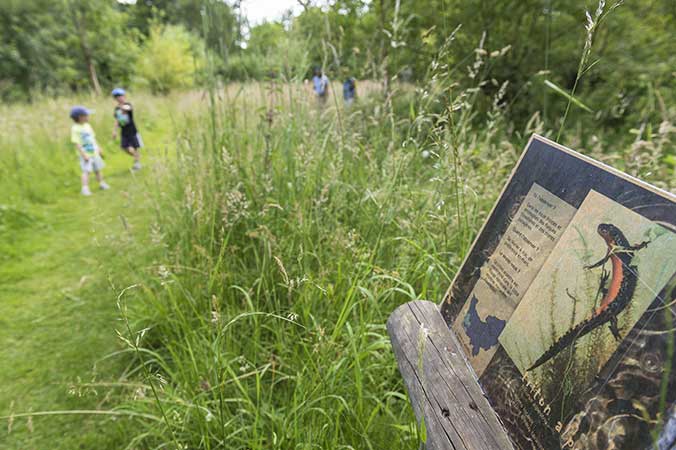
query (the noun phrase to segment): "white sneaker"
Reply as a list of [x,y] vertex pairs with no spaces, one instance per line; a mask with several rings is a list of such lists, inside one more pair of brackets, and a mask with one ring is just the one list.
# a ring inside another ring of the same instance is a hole
[[141,169],[141,165],[139,161],[135,161],[132,167],[132,170],[136,171]]
[[101,182],[100,185],[100,189],[102,190],[106,190],[110,189],[110,186],[105,182]]
[[93,194],[88,186],[83,186],[81,190],[81,194],[84,196],[90,196]]

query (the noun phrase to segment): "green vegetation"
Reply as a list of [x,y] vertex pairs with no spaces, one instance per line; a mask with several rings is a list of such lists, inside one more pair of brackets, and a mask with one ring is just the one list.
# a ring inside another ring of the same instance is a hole
[[[111,2],[5,2],[0,8],[0,33],[8,44],[0,50],[0,96],[32,102],[0,106],[0,338],[0,416],[13,416],[10,432],[0,432],[0,447],[17,448],[374,448],[417,448],[420,437],[385,333],[385,319],[397,305],[414,298],[440,300],[531,133],[555,137],[569,108],[561,141],[667,189],[676,189],[672,60],[666,43],[675,16],[669,1],[655,1],[646,9],[618,8],[599,29],[584,33],[584,2],[551,2],[542,14],[542,2],[442,2],[338,1],[325,11],[310,6],[297,18],[247,29],[236,11],[221,1],[161,1],[124,5]],[[108,154],[110,191],[83,200],[79,195],[77,161],[68,144],[68,107],[75,102],[94,107],[93,125]],[[166,96],[130,92],[147,148],[144,152],[145,169],[136,177],[126,170],[132,161],[106,139],[112,124],[112,101],[82,94],[88,88],[105,90],[118,83],[147,87]],[[343,107],[336,82],[326,108],[318,108],[304,80],[314,62],[333,73],[343,68],[377,81],[359,81],[360,99],[349,110]],[[84,35],[91,59],[82,50],[83,36],[53,24],[53,17],[68,12],[93,24]],[[651,24],[656,49],[649,51],[642,34]],[[77,97],[53,98],[49,92],[78,91]],[[39,411],[81,411],[76,414],[38,415]],[[578,61],[588,39],[591,53]]]
[[[99,194],[90,203],[77,195],[77,175],[65,181],[71,188],[60,186],[52,202],[19,208],[4,204],[0,206],[1,240],[0,299],[0,340],[3,344],[0,353],[0,415],[33,411],[96,410],[111,405],[102,389],[108,390],[106,383],[125,383],[124,366],[119,360],[101,359],[105,354],[117,350],[114,328],[115,306],[106,279],[109,273],[128,273],[128,258],[134,254],[135,247],[122,226],[119,215],[127,216],[131,226],[144,228],[147,216],[136,202],[142,199],[134,192],[142,184],[128,175],[128,161],[119,154],[109,164],[108,179],[118,189],[128,183],[128,188]],[[58,415],[47,418],[17,418],[3,426],[0,447],[9,449],[52,448],[50,442],[58,442],[61,448],[122,448],[130,438],[125,437],[125,421],[111,422],[89,415],[67,416]],[[46,148],[40,151],[40,158],[54,150]]]
[[[124,448],[136,433],[125,413],[115,417],[86,414],[64,415],[63,411],[99,410],[104,412],[120,404],[115,391],[121,387],[132,389],[136,383],[127,361],[112,355],[121,349],[115,332],[117,311],[115,303],[118,286],[136,282],[152,256],[146,249],[152,216],[147,193],[155,185],[154,166],[162,163],[162,152],[172,144],[171,123],[185,115],[178,108],[186,104],[199,107],[192,96],[157,98],[139,96],[135,99],[143,104],[140,122],[146,138],[154,144],[146,161],[148,170],[135,175],[130,174],[131,157],[125,155],[107,138],[112,126],[112,100],[75,99],[42,100],[37,105],[0,107],[0,286],[0,416],[32,412],[57,412],[47,417],[37,416],[3,420],[0,448],[16,449],[75,448]],[[113,189],[85,199],[79,195],[79,170],[74,149],[68,144],[70,120],[66,115],[70,104],[88,102],[98,113],[92,116],[92,123],[106,152],[106,178]]]
[[[676,57],[671,45],[676,24],[676,4],[671,0],[643,0],[640,5],[628,3],[614,10],[611,19],[596,30],[596,12],[601,2],[605,13],[623,1],[570,0],[502,0],[497,2],[450,0],[401,1],[397,0],[335,0],[320,8],[315,1],[304,1],[300,15],[271,23],[249,24],[240,7],[241,1],[203,0],[146,0],[142,1],[6,0],[0,6],[0,97],[4,100],[32,99],[37,92],[67,92],[89,88],[104,92],[116,85],[148,85],[161,91],[180,88],[191,80],[200,85],[205,83],[204,66],[196,63],[188,76],[183,40],[191,33],[191,57],[213,59],[212,71],[221,82],[259,80],[270,77],[288,80],[300,75],[309,77],[313,65],[322,66],[332,79],[343,77],[343,70],[359,79],[383,80],[386,85],[397,80],[420,82],[454,30],[454,48],[438,63],[448,66],[446,74],[467,87],[467,71],[478,51],[506,53],[505,57],[486,59],[495,82],[480,86],[478,107],[485,112],[496,93],[504,86],[503,102],[509,105],[511,120],[523,128],[536,109],[546,124],[554,129],[567,104],[561,93],[576,90],[577,106],[569,113],[615,141],[626,137],[622,130],[660,120],[674,100],[674,72]],[[181,75],[168,79],[170,66],[153,49],[168,47]],[[580,67],[576,55],[589,43],[582,79],[576,82]],[[583,26],[588,10],[594,34],[592,40]],[[159,87],[153,69],[164,73]],[[472,67],[470,73],[486,67]]]
[[204,64],[199,49],[200,43],[195,41],[183,28],[173,25],[166,26],[156,25],[150,29],[148,38],[145,43],[139,57],[137,73],[139,77],[138,84],[149,88],[152,92],[165,94],[176,88],[188,88],[194,85],[195,79],[195,73],[199,71]]

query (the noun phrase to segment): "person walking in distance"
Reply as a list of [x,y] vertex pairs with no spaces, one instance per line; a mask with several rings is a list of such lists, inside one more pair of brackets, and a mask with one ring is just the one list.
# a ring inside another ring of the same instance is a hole
[[343,83],[343,94],[344,100],[346,107],[351,106],[356,96],[356,82],[354,78],[347,75],[347,71],[345,71],[345,79]]
[[325,106],[328,95],[329,80],[328,78],[319,67],[315,67],[314,71],[313,82],[313,89],[318,100],[319,106]]

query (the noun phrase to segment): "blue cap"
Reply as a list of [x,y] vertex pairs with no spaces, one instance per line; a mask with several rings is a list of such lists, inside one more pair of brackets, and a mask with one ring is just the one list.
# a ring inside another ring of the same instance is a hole
[[91,114],[91,111],[86,108],[83,106],[75,106],[71,109],[70,113],[70,117],[75,120],[76,119],[81,116],[87,116]]
[[112,90],[112,96],[115,97],[123,95],[125,95],[125,90],[121,88],[116,88]]

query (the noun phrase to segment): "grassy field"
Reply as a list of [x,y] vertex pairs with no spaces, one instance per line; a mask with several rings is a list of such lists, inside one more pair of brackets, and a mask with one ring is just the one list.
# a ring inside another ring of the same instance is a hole
[[[112,123],[109,103],[93,99],[63,99],[1,109],[0,175],[1,323],[0,413],[11,426],[0,432],[0,448],[159,448],[308,449],[313,448],[416,449],[420,438],[385,332],[386,317],[399,303],[418,298],[439,301],[531,132],[553,133],[536,118],[522,129],[514,130],[497,100],[491,113],[477,120],[471,90],[457,93],[462,108],[452,103],[438,107],[450,86],[397,86],[389,99],[364,99],[348,110],[332,99],[323,109],[313,103],[303,83],[264,83],[162,98],[132,95],[146,143],[145,169],[136,176],[127,171],[132,161],[106,139]],[[67,144],[69,105],[75,101],[96,107],[93,125],[109,154],[107,174],[113,189],[84,200],[78,195],[77,161]],[[597,142],[584,151],[673,190],[673,169],[659,161],[674,150],[667,131],[637,145],[609,149],[583,133],[567,134],[568,143]],[[36,412],[88,410],[89,413],[41,416]]]
[[[0,412],[2,416],[33,412],[37,415],[11,418],[0,435],[0,448],[23,449],[123,448],[131,438],[126,431],[130,424],[124,415],[107,417],[85,414],[40,416],[39,412],[107,410],[117,405],[114,386],[135,384],[129,376],[128,362],[118,357],[107,357],[121,349],[116,333],[118,311],[115,302],[117,283],[129,283],[139,279],[137,272],[142,271],[149,255],[146,249],[152,215],[148,192],[153,180],[153,167],[162,162],[164,153],[171,144],[172,118],[180,118],[177,99],[138,99],[144,103],[141,121],[147,140],[153,143],[146,153],[146,169],[136,174],[130,173],[131,158],[121,153],[109,137],[112,121],[108,102],[86,98],[46,100],[36,105],[3,108],[0,139],[0,250]],[[94,196],[84,199],[79,193],[79,170],[75,153],[68,143],[70,123],[66,113],[73,102],[93,105],[98,112],[93,117],[93,123],[106,154],[106,179],[113,189],[98,193],[93,182]]]
[[[0,402],[2,415],[30,411],[96,409],[109,403],[105,396],[93,394],[97,387],[86,388],[88,384],[111,379],[111,374],[120,374],[124,367],[115,360],[99,361],[104,355],[117,349],[114,330],[115,304],[105,278],[110,271],[126,271],[128,262],[121,242],[129,238],[120,221],[120,215],[129,216],[132,224],[143,228],[148,217],[136,204],[140,196],[133,191],[139,187],[138,181],[131,179],[121,155],[109,163],[108,180],[116,189],[85,200],[79,196],[76,178],[70,190],[59,189],[60,198],[47,204],[21,211],[3,210],[3,261],[0,273],[1,316],[0,339],[3,343],[0,355],[3,367],[0,373]],[[116,444],[104,421],[92,416],[57,416],[48,418],[16,419],[10,429],[0,439],[9,448],[49,448],[49,442],[60,442],[62,448],[77,448],[81,443],[87,448],[100,448],[101,443]],[[125,184],[126,197],[117,187]]]

